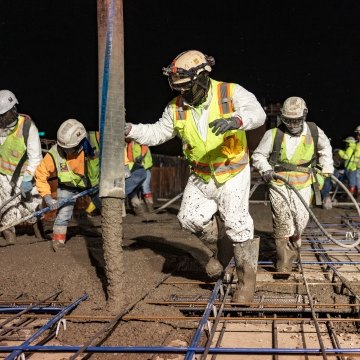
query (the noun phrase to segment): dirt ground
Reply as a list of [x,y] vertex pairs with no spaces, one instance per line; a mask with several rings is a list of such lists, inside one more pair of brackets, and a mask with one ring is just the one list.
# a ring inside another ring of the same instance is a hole
[[[91,217],[78,214],[71,223],[65,250],[55,253],[50,249],[50,241],[36,239],[31,228],[19,228],[16,246],[0,247],[1,266],[0,271],[0,299],[21,299],[40,300],[61,290],[56,300],[73,301],[85,293],[89,295],[88,299],[80,304],[72,313],[73,315],[106,316],[116,316],[106,305],[106,281],[103,268],[101,234],[101,216]],[[179,243],[184,236],[176,219],[179,203],[174,203],[165,212],[155,215],[147,222],[129,212],[124,219],[124,274],[123,278],[126,306],[133,306],[129,314],[157,315],[160,308],[145,302],[137,302],[147,294],[146,300],[157,299],[167,300],[173,293],[182,294],[196,294],[200,286],[188,285],[172,285],[155,287],[166,276],[171,274],[179,280],[206,280],[200,265],[178,246],[171,246],[171,242]],[[159,346],[172,344],[172,341],[189,341],[198,322],[175,323],[164,320],[155,322],[137,321],[121,322],[103,344],[122,346]],[[261,236],[261,249],[260,260],[274,256],[274,248],[271,242],[271,216],[270,207],[262,204],[250,206],[257,233]],[[105,323],[89,323],[70,321],[65,332],[60,333],[60,343],[66,345],[82,345],[103,327]],[[339,215],[349,211],[337,208],[330,211],[315,209],[321,221],[338,222]],[[144,354],[119,355],[93,355],[93,359],[123,358],[128,359],[153,359]],[[173,308],[161,307],[161,315],[181,315],[180,311]],[[203,292],[210,294],[211,286],[202,288]],[[51,223],[47,222],[46,229],[49,236],[51,229]]]

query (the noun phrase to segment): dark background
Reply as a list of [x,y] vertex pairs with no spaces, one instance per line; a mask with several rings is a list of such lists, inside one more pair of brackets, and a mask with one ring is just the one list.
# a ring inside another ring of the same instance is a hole
[[[155,122],[173,95],[161,70],[180,52],[190,49],[197,49],[215,57],[216,63],[211,74],[216,80],[236,82],[255,94],[261,105],[281,101],[290,96],[301,96],[306,100],[309,110],[308,120],[315,121],[332,139],[333,146],[339,147],[343,138],[354,133],[355,126],[360,125],[359,94],[360,3],[356,1],[245,1],[236,0],[218,1],[124,0],[125,72],[127,122]],[[20,102],[19,110],[30,115],[47,138],[55,138],[58,126],[68,118],[77,118],[90,130],[98,128],[97,33],[96,0],[0,0],[0,89],[8,89],[14,92]],[[179,151],[178,141],[155,148],[155,152],[175,154]]]

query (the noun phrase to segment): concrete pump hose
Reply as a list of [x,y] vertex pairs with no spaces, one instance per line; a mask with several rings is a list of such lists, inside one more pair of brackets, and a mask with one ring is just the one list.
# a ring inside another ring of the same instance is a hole
[[[352,244],[348,245],[341,242],[332,237],[332,235],[328,233],[318,220],[313,212],[308,205],[299,192],[295,187],[288,183],[288,182],[285,178],[281,176],[276,174],[274,178],[284,182],[286,186],[293,190],[307,210],[312,218],[319,228],[327,238],[340,247],[350,249],[354,248],[360,244],[360,238]],[[349,196],[355,206],[359,216],[360,216],[360,209],[356,201],[352,195],[343,183],[338,179],[335,176],[331,175],[331,179],[335,181]]]

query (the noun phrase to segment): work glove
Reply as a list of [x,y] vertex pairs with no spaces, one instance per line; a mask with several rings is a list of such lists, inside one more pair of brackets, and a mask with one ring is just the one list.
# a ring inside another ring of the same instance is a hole
[[20,190],[22,199],[26,201],[29,201],[31,198],[31,193],[33,186],[33,181],[32,183],[33,177],[33,176],[29,174],[25,173],[23,177],[23,179],[20,185]]
[[141,155],[137,157],[136,157],[134,161],[136,163],[140,165],[141,165],[144,159],[144,157],[145,156]]
[[262,175],[262,178],[265,183],[269,183],[273,180],[275,179],[275,175],[276,175],[275,171],[273,169],[265,171]]
[[125,136],[128,136],[129,132],[130,133],[132,126],[132,124],[130,123],[125,123],[125,127],[124,132]]
[[216,135],[223,134],[228,131],[231,130],[235,130],[239,129],[242,125],[242,121],[241,118],[237,117],[232,117],[228,119],[221,118],[215,120],[209,124],[209,128],[213,128],[212,131]]
[[44,198],[43,198],[46,204],[50,209],[51,210],[56,210],[57,208],[58,203],[57,202],[55,199],[53,199],[51,195],[45,195]]

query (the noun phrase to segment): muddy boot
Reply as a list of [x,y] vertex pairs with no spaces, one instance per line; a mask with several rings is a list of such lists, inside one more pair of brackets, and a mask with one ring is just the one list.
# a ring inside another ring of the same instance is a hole
[[14,245],[15,243],[16,238],[15,229],[14,230],[10,229],[7,229],[2,232],[2,233],[6,242],[6,246]]
[[65,249],[65,243],[66,239],[67,227],[65,226],[54,226],[53,230],[52,239],[52,248],[54,252]]
[[215,216],[208,224],[204,226],[203,231],[198,234],[197,235],[200,240],[210,249],[215,257],[217,257],[218,252],[218,248],[217,243],[219,239],[219,231],[217,222],[215,218]]
[[324,197],[322,207],[324,208],[322,209],[328,210],[332,209],[332,201],[330,196],[325,196],[327,197]]
[[[288,272],[288,273],[292,272],[292,267],[293,261],[297,260],[297,255],[298,255],[295,244],[294,244],[287,238],[279,238],[275,239],[277,257],[276,268],[276,272]],[[290,274],[279,274],[274,277],[286,279],[289,278]]]
[[253,302],[256,283],[256,278],[258,259],[260,238],[258,237],[253,238],[241,243],[234,243],[234,256],[238,282],[231,301],[235,303],[239,303],[243,305],[249,305],[249,303]]
[[130,199],[131,204],[133,208],[135,215],[142,217],[145,217],[146,210],[145,205],[141,199],[140,199],[136,196],[134,196],[134,197]]
[[152,193],[148,193],[143,195],[144,200],[147,210],[147,212],[152,213],[154,212],[153,201],[153,197]]

